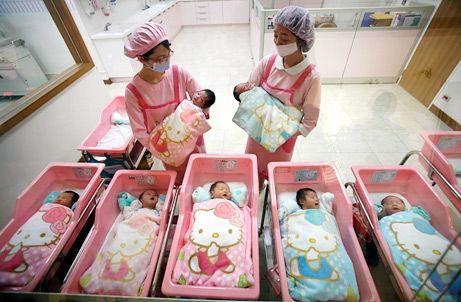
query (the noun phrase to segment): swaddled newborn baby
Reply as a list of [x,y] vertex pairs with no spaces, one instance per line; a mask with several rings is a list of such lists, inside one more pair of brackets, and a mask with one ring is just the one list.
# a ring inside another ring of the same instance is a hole
[[76,207],[79,196],[75,191],[52,192],[45,198],[44,203],[34,214],[21,225],[18,228],[4,246],[0,246],[0,288],[5,287],[21,287],[26,286],[32,282],[37,276],[41,272],[42,268],[50,258],[51,254],[58,245],[64,236],[72,220],[74,214],[72,211]]
[[149,189],[141,193],[138,199],[125,192],[120,192],[118,200],[119,205],[122,209],[123,220],[118,223],[114,224],[115,230],[107,234],[106,242],[99,252],[93,263],[80,278],[80,285],[84,292],[94,294],[108,294],[130,296],[138,296],[142,289],[153,250],[156,245],[155,241],[161,221],[161,212],[163,205],[159,198],[159,194],[155,190]]
[[[310,188],[302,188],[296,192],[296,204],[292,199],[282,200],[281,196],[279,212],[283,250],[285,262],[289,292],[293,299],[301,301],[359,301],[359,292],[352,263],[343,245],[334,216],[330,214],[334,195],[330,193],[324,193],[321,198],[322,204],[318,197],[316,191]],[[330,203],[326,207],[324,203]]]
[[207,200],[195,200],[191,214],[190,226],[185,234],[185,242],[180,251],[172,275],[172,281],[182,285],[188,285],[214,287],[241,288],[248,287],[254,284],[251,237],[250,208],[243,203],[241,208],[231,200],[233,194],[228,184],[223,181],[216,181],[211,185]]
[[255,87],[247,83],[240,83],[234,87],[234,96],[240,103],[239,107],[234,116],[233,121],[250,135],[253,139],[270,152],[274,152],[278,148],[290,138],[298,132],[301,119],[303,114],[293,106],[288,106],[284,104],[260,87]]
[[146,190],[140,194],[139,199],[132,200],[130,205],[124,206],[122,210],[124,218],[127,219],[131,217],[137,210],[144,209],[153,210],[153,214],[156,216],[155,222],[159,224],[160,222],[160,211],[162,210],[164,202],[159,200],[159,194],[154,190]]
[[[415,292],[427,277],[428,280],[415,297],[417,301],[434,301],[456,275],[461,268],[461,253],[456,246],[450,246],[450,242],[431,225],[429,213],[421,207],[413,206],[407,209],[402,198],[391,194],[382,199],[381,204],[376,206],[379,222],[379,227],[389,247],[394,262],[405,278],[410,288]],[[441,301],[458,301],[461,293],[461,279],[457,278],[444,295]],[[446,250],[446,253],[431,275],[428,276]]]
[[153,155],[164,163],[171,166],[177,167],[184,163],[190,154],[195,148],[198,138],[212,128],[207,121],[209,108],[215,103],[215,94],[209,89],[197,91],[193,96],[191,100],[183,100],[175,110],[153,129],[149,137],[149,150]]

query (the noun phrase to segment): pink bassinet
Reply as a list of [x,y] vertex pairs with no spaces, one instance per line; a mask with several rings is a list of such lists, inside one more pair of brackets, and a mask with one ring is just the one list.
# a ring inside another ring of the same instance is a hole
[[52,192],[60,192],[66,190],[72,190],[80,194],[80,196],[72,218],[65,232],[62,236],[60,241],[49,255],[31,282],[22,287],[9,287],[1,288],[1,290],[14,291],[32,291],[36,288],[40,281],[46,277],[52,266],[59,256],[65,256],[71,247],[95,206],[97,197],[102,191],[103,180],[100,176],[104,166],[103,164],[77,163],[50,163],[18,197],[17,199],[13,217],[0,233],[0,248],[2,248],[25,222],[39,210],[47,196]]
[[[198,298],[208,298],[231,299],[254,300],[258,298],[260,286],[259,281],[259,257],[257,223],[258,205],[258,197],[259,193],[258,186],[257,168],[255,155],[248,154],[242,155],[226,155],[192,154],[189,160],[180,194],[180,206],[179,215],[164,277],[162,287],[162,293],[168,296],[176,296]],[[248,192],[248,206],[251,210],[251,215],[252,219],[251,226],[251,249],[255,283],[247,288],[235,288],[215,287],[193,286],[176,284],[172,280],[172,274],[180,251],[184,243],[182,240],[191,223],[191,215],[193,207],[192,194],[195,188],[217,180],[221,180],[227,182],[242,182],[246,184]]]
[[[372,193],[397,193],[401,195],[413,206],[421,206],[428,212],[431,218],[431,224],[444,236],[451,241],[456,237],[456,233],[452,223],[449,209],[445,203],[439,198],[431,186],[426,182],[421,174],[415,169],[411,167],[395,166],[353,166],[352,171],[356,179],[354,187],[358,195],[358,201],[362,203],[369,219],[373,230],[373,238],[377,247],[384,265],[390,276],[395,289],[399,294],[403,295],[404,299],[409,301],[413,298],[413,293],[405,279],[394,263],[391,252],[384,238],[379,226],[378,217],[375,210],[373,201],[370,195]],[[456,247],[461,248],[461,239],[457,239]]]
[[[445,132],[422,132],[421,135],[424,140],[424,144],[421,150],[422,153],[442,175],[448,182],[447,184],[436,174],[432,175],[433,180],[437,183],[456,208],[461,212],[461,176],[456,177],[456,169],[461,170],[461,131],[447,131]],[[455,192],[451,191],[449,187],[451,185]]]
[[[339,175],[333,163],[306,163],[284,162],[274,162],[268,164],[269,179],[271,222],[271,238],[273,238],[272,244],[275,249],[275,259],[273,268],[269,268],[268,277],[276,292],[281,292],[283,301],[292,301],[288,290],[286,270],[282,245],[278,210],[279,206],[277,198],[278,194],[285,192],[296,191],[301,188],[308,187],[320,192],[330,192],[334,194],[335,217],[341,236],[344,246],[353,264],[360,295],[360,301],[380,301],[375,285],[373,281],[352,226],[352,205],[347,196]],[[268,234],[264,234],[266,240]]]
[[[77,149],[82,152],[82,155],[87,162],[103,162],[107,165],[114,166],[118,165],[125,168],[132,169],[136,167],[136,163],[142,155],[144,150],[141,144],[136,141],[133,135],[122,145],[120,147],[110,148],[103,148],[97,147],[99,141],[104,137],[111,127],[113,125],[111,119],[113,112],[126,112],[125,102],[123,96],[117,96],[101,111],[100,119],[97,125],[83,141],[78,147]],[[94,157],[105,157],[106,159],[101,161]],[[110,171],[114,172],[115,168]],[[107,166],[106,169],[110,169]]]
[[119,192],[127,192],[135,196],[139,196],[139,194],[148,189],[154,189],[160,194],[165,194],[166,196],[157,237],[155,241],[155,245],[140,296],[149,296],[152,281],[159,259],[158,259],[164,238],[169,215],[171,211],[170,207],[173,194],[173,188],[176,176],[176,171],[162,171],[118,170],[110,183],[96,209],[95,223],[70,270],[64,281],[61,292],[75,294],[84,293],[79,283],[80,278],[93,263],[115,221],[121,215],[117,200]]

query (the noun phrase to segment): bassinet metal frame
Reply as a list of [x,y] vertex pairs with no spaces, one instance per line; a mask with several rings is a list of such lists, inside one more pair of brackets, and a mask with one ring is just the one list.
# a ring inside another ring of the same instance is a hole
[[[439,178],[442,183],[442,185],[446,186],[455,197],[455,198],[461,202],[461,193],[456,190],[452,184],[448,182],[448,181],[441,173],[430,161],[421,151],[417,150],[414,150],[407,153],[399,164],[399,165],[403,166],[406,162],[412,155],[416,155],[420,157],[427,164],[429,168],[427,172],[428,177],[433,181],[433,185],[437,183],[440,187],[440,185],[437,181]],[[432,178],[434,173],[437,177],[436,179]]]

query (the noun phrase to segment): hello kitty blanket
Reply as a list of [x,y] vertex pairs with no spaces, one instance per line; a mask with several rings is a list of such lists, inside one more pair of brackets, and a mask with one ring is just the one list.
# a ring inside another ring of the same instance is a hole
[[181,248],[173,274],[173,282],[184,285],[196,285],[214,287],[238,287],[242,288],[251,286],[254,282],[251,252],[251,234],[250,211],[247,205],[240,209],[231,201],[224,199],[212,199],[201,203],[194,204],[191,220],[191,226],[185,234],[186,244]]
[[343,245],[334,217],[325,211],[318,209],[310,209],[308,210],[299,210],[287,216],[281,222],[282,243],[284,252],[289,291],[292,298],[301,301],[359,301],[359,292],[352,263]]
[[[407,281],[410,288],[414,291],[416,291],[431,271],[436,263],[449,245],[449,241],[445,238],[426,220],[419,215],[409,211],[404,211],[382,218],[379,223],[383,235],[390,248],[394,262]],[[433,301],[461,268],[461,253],[456,247],[452,247],[448,252],[429,279],[429,280],[416,297],[416,301]],[[459,277],[440,301],[458,301],[461,294],[461,279]]]
[[96,294],[107,294],[129,296],[136,296],[141,292],[143,284],[155,244],[155,240],[159,227],[159,219],[154,210],[142,208],[138,210],[129,218],[117,224],[115,233],[110,233],[94,262],[86,272],[80,277],[80,284],[84,292]]
[[4,287],[25,286],[34,279],[38,272],[53,250],[58,244],[66,230],[73,216],[73,211],[69,208],[58,204],[50,203],[44,205],[22,225],[5,246],[2,247],[0,254],[0,286]]
[[292,106],[285,105],[276,98],[272,96],[260,87],[256,87],[246,92],[240,94],[241,103],[233,118],[233,122],[246,131],[249,136],[270,152],[274,152],[298,131],[302,114],[299,110]]
[[211,129],[201,108],[197,107],[190,100],[183,100],[175,111],[165,118],[162,123],[156,126],[150,135],[149,140],[150,150],[152,154],[163,162],[171,166],[179,166],[185,161],[187,157],[194,149],[198,138],[206,132]]

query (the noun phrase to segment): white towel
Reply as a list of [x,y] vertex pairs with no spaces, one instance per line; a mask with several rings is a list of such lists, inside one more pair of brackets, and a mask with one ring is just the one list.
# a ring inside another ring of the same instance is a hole
[[113,112],[111,116],[111,120],[112,124],[117,125],[123,124],[125,125],[129,125],[130,123],[128,116],[129,115],[125,112]]
[[103,148],[115,148],[123,146],[132,136],[132,130],[130,125],[113,125],[100,141],[98,143],[96,147]]

